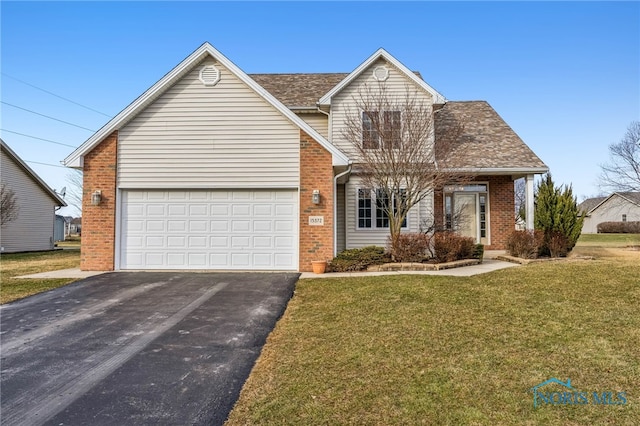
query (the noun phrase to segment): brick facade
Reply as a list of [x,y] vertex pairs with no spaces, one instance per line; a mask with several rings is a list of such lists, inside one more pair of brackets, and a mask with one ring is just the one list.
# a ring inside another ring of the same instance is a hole
[[[484,182],[488,182],[489,187],[490,237],[491,244],[484,247],[487,250],[501,250],[505,249],[508,235],[515,230],[515,213],[514,190],[514,183],[510,176],[482,176],[475,179],[477,181]],[[436,222],[439,226],[443,226],[444,206],[444,199],[442,191],[436,191],[434,197],[434,209]]]
[[[106,271],[114,269],[115,242],[116,192],[116,186],[117,142],[118,136],[117,131],[106,138],[84,157],[83,174],[83,186],[82,207],[83,211],[82,224],[81,270],[87,270]],[[96,206],[91,204],[92,193],[97,190],[101,191],[101,204]]]
[[[333,258],[334,240],[333,230],[334,198],[332,155],[306,133],[301,130],[300,135],[300,204],[299,255],[299,271],[312,271],[312,261],[321,260],[329,260]],[[309,216],[324,216],[324,225],[320,226],[309,225]],[[320,191],[320,204],[312,204],[312,192],[316,189]]]
[[515,211],[514,188],[514,183],[510,176],[492,176],[487,179],[477,179],[489,182],[490,223],[491,243],[484,248],[490,250],[505,250],[508,236],[515,230]]

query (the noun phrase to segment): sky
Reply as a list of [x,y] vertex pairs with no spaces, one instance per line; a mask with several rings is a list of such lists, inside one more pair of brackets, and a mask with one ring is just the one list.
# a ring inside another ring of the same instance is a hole
[[[608,146],[621,140],[631,122],[640,119],[640,2],[211,2],[0,2],[0,100],[0,136],[53,189],[68,187],[71,170],[61,166],[61,161],[113,117],[207,40],[246,73],[351,72],[381,46],[411,70],[420,71],[427,83],[451,101],[486,100],[549,167],[557,184],[571,184],[578,200],[601,193],[598,186],[599,165],[608,160]],[[63,208],[62,214],[75,215],[74,208]]]

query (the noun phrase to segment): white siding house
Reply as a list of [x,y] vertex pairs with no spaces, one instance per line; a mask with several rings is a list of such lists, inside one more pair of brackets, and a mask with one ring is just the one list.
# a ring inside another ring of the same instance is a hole
[[599,223],[608,222],[627,222],[640,221],[640,192],[616,192],[605,198],[596,198],[584,200],[579,207],[585,215],[582,232],[586,234],[594,234],[598,232],[597,228]]
[[1,144],[1,163],[0,167],[1,183],[14,192],[18,208],[18,215],[16,219],[2,226],[0,233],[0,249],[3,253],[52,250],[54,245],[55,208],[59,206],[66,206],[65,202],[12,151],[5,142],[0,140]]

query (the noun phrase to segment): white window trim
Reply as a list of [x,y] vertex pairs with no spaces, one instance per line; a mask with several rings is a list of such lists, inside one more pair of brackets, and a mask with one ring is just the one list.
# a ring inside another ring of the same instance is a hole
[[[486,203],[486,241],[485,245],[491,245],[491,204],[490,185],[488,181],[474,181],[465,185],[486,185],[487,190],[486,191],[487,198]],[[443,191],[442,194],[442,202],[443,224],[446,228],[446,195],[449,194],[461,193],[480,194],[485,192],[475,191],[455,191],[451,192]],[[478,226],[481,219],[478,216]],[[480,227],[478,227],[478,233],[480,236]]]
[[[372,215],[371,219],[372,225],[371,227],[360,227],[359,222],[360,222],[359,211],[359,190],[367,190],[360,187],[355,187],[355,229],[359,231],[388,231],[390,227],[377,227],[376,224],[377,217],[376,214],[377,209],[376,202],[376,189],[370,190],[371,194],[371,203]],[[401,230],[405,230],[409,229],[409,217],[413,208],[409,212],[405,218],[405,226],[401,227]]]

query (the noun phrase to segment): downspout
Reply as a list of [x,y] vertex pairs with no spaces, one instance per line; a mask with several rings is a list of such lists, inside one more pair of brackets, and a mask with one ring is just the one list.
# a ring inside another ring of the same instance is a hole
[[337,254],[337,180],[342,177],[346,175],[351,173],[352,168],[352,164],[353,163],[349,162],[347,170],[334,176],[334,185],[333,216],[333,220],[334,246],[333,248],[334,258]]

